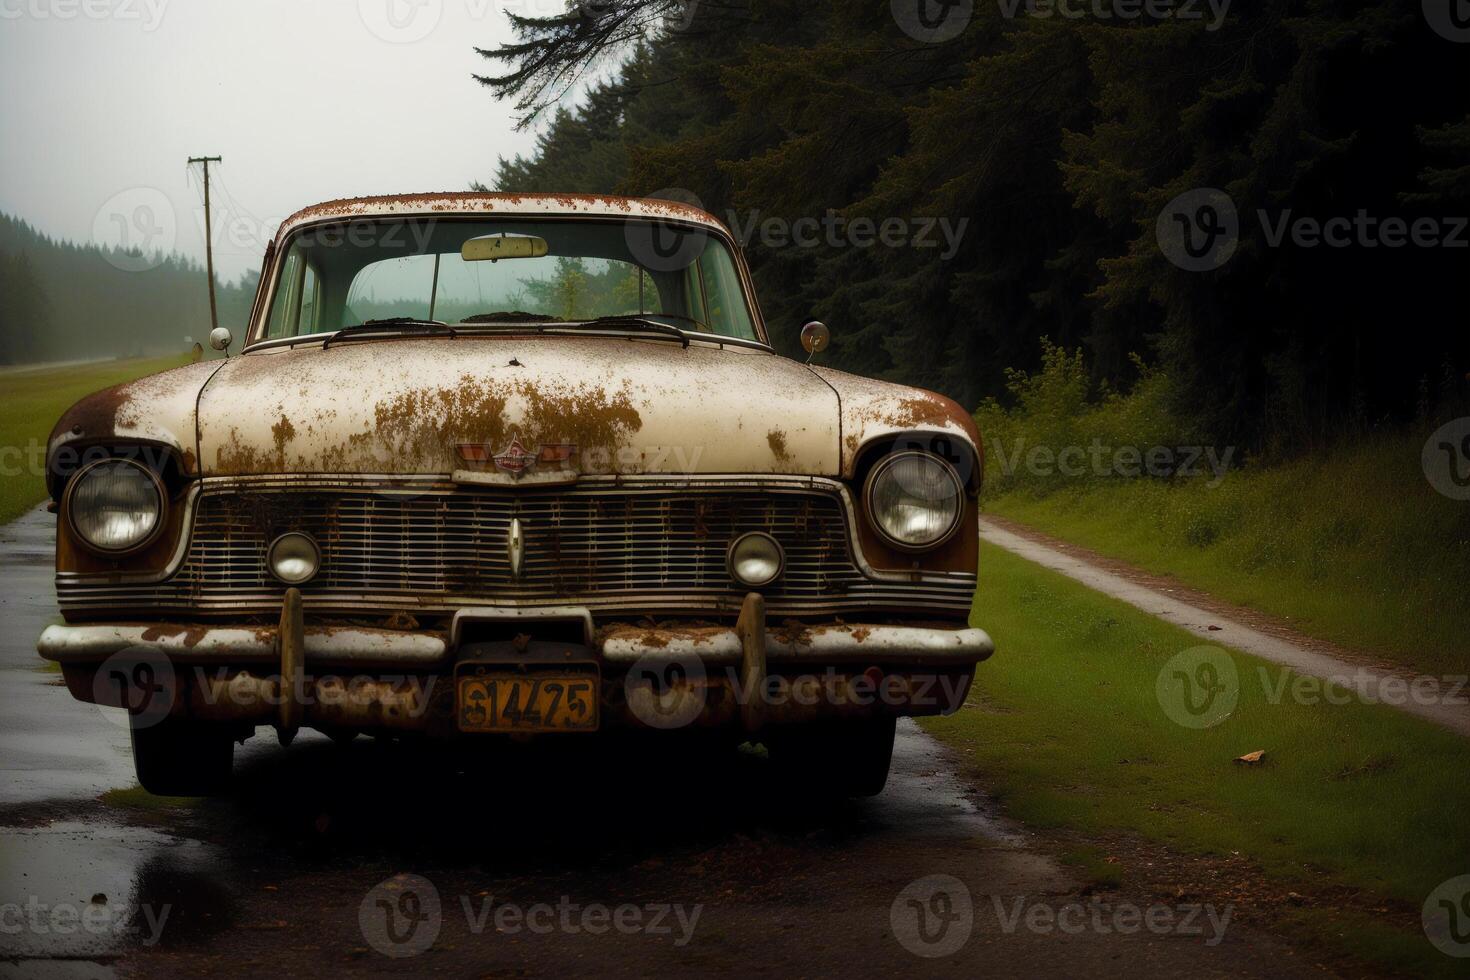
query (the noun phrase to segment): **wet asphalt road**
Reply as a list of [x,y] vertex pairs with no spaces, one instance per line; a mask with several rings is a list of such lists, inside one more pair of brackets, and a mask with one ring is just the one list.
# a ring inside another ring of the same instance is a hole
[[864,976],[905,972],[960,976],[1073,975],[1123,969],[1140,976],[1316,975],[1275,938],[1232,924],[1214,944],[1215,929],[1201,914],[1197,932],[1110,928],[1129,896],[1110,892],[1101,911],[1029,833],[995,817],[978,792],[955,775],[952,756],[910,723],[902,723],[889,788],[875,800],[816,804],[774,783],[757,753],[708,753],[665,739],[522,746],[475,755],[362,739],[344,747],[306,733],[286,751],[267,728],[236,752],[237,789],[229,798],[160,808],[139,792],[103,795],[135,786],[121,715],[76,702],[34,655],[34,638],[56,614],[51,581],[53,517],[36,510],[0,534],[0,976],[399,975],[501,976],[682,974]]

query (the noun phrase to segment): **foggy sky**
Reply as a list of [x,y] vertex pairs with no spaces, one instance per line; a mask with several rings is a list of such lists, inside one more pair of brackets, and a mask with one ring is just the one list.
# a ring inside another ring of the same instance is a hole
[[513,132],[512,112],[469,76],[494,70],[472,47],[493,47],[510,37],[505,8],[530,15],[560,11],[560,0],[0,0],[0,208],[59,238],[177,249],[202,260],[204,234],[197,165],[189,175],[184,161],[190,156],[223,155],[223,166],[212,169],[217,275],[226,281],[259,264],[265,243],[279,221],[302,206],[331,198],[369,194],[467,189],[472,181],[491,181],[497,156],[530,152],[534,134]]

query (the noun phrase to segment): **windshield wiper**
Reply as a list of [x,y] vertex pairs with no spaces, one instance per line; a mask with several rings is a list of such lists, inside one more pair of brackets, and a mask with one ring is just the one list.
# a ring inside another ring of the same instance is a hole
[[559,318],[548,314],[530,313],[519,311],[497,311],[495,312],[481,313],[466,317],[461,320],[461,324],[535,323],[554,322]]
[[456,331],[444,321],[422,319],[414,317],[393,317],[368,320],[361,323],[341,328],[323,342],[323,350],[327,349],[336,340],[356,334],[382,332],[386,329],[417,329],[426,332],[442,332],[451,338],[456,335]]
[[715,330],[707,324],[700,320],[683,314],[664,312],[649,312],[642,314],[626,314],[632,316],[636,316],[640,318],[667,317],[684,321],[700,328],[700,332],[715,334]]
[[[653,314],[649,315],[621,314],[601,317],[589,320],[566,321],[569,325],[583,327],[590,326],[594,327],[605,326],[643,329],[675,336],[680,340],[683,347],[687,348],[690,344],[690,340],[686,332],[678,327],[652,318],[654,316],[676,316],[672,314]],[[681,316],[680,319],[688,319],[694,323],[700,322]]]

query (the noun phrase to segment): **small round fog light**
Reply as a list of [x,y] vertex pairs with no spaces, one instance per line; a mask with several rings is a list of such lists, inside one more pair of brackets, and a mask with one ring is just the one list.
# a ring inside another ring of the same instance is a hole
[[321,562],[320,550],[314,540],[308,535],[297,532],[289,532],[278,537],[269,546],[267,556],[270,571],[280,581],[289,585],[299,585],[310,581],[318,572]]
[[768,585],[779,577],[784,568],[784,553],[779,543],[771,536],[762,532],[750,532],[737,538],[730,546],[728,554],[728,564],[730,573],[737,582],[746,587],[759,587]]

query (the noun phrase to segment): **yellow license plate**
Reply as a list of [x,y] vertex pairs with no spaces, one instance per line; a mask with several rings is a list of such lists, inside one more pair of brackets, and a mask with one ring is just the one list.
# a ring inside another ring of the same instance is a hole
[[460,730],[470,732],[499,732],[592,731],[598,729],[598,675],[591,673],[559,673],[547,671],[526,673],[487,673],[460,677],[458,683],[458,723]]

